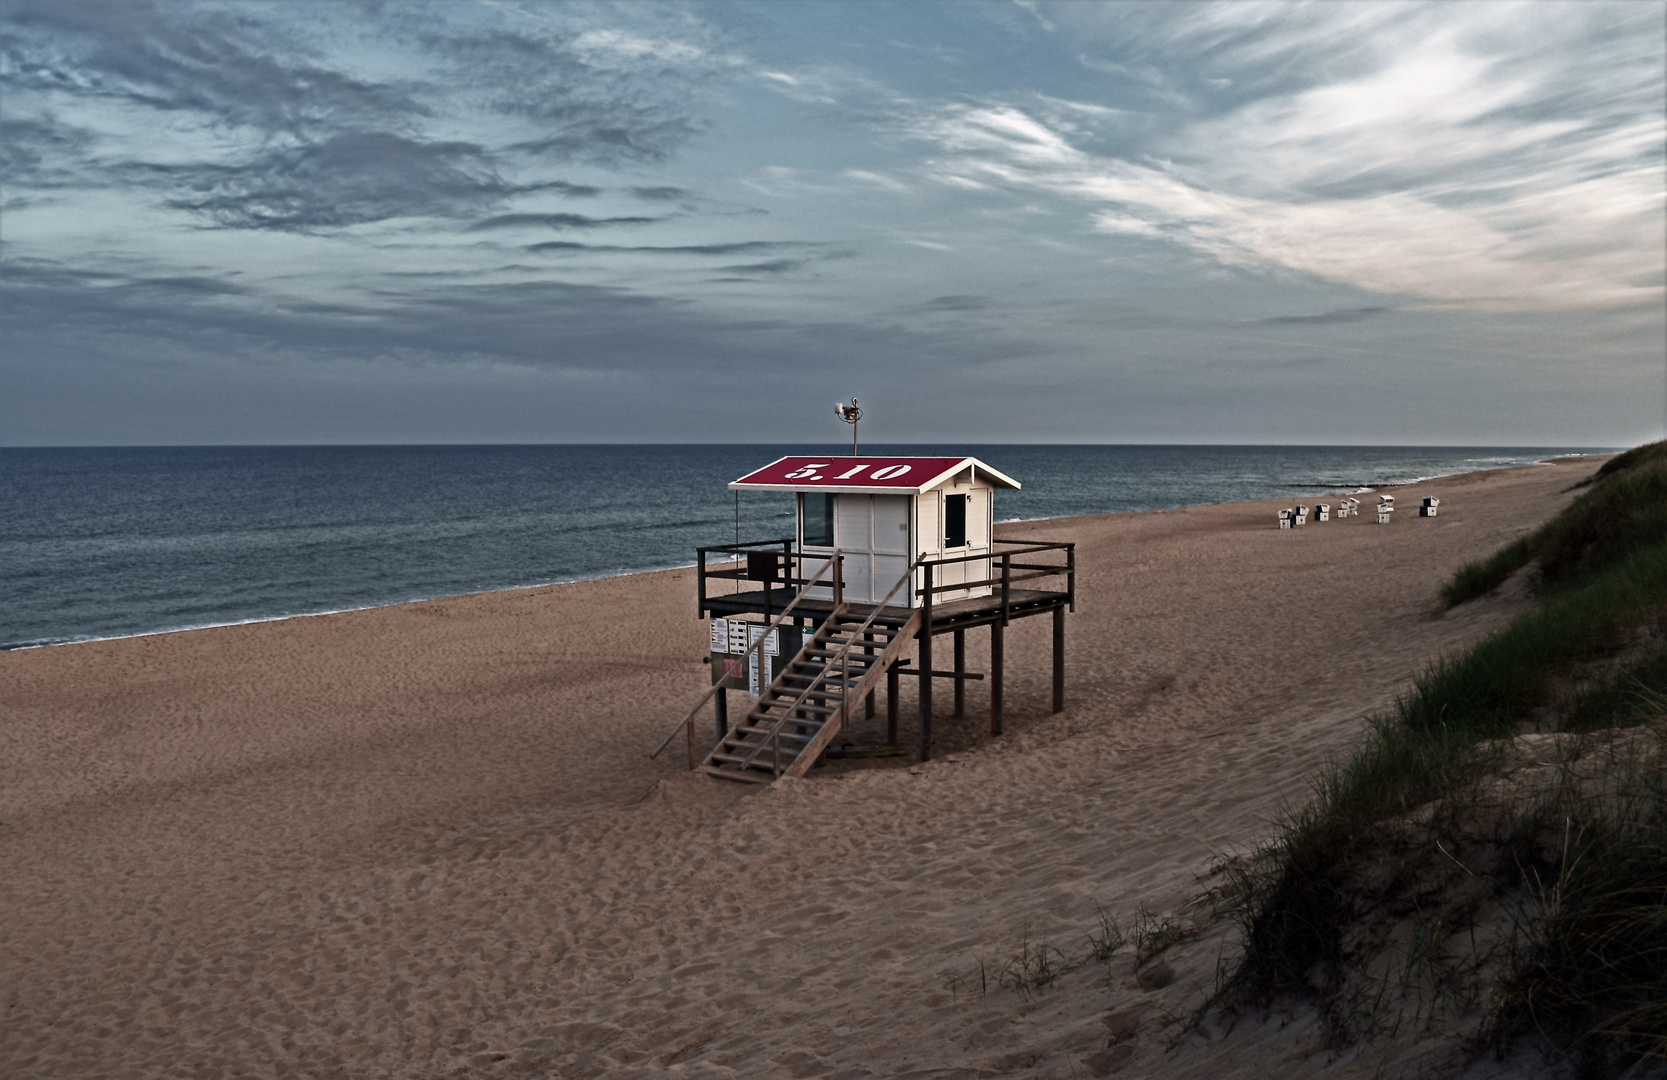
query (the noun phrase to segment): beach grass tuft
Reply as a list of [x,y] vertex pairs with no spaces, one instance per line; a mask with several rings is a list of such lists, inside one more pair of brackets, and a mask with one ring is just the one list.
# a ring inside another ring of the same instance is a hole
[[1448,608],[1494,591],[1510,576],[1532,562],[1536,564],[1540,589],[1551,588],[1581,573],[1594,573],[1642,548],[1667,540],[1667,440],[1637,447],[1606,462],[1587,482],[1589,488],[1572,505],[1536,532],[1512,542],[1489,557],[1466,564],[1443,589],[1443,600]]

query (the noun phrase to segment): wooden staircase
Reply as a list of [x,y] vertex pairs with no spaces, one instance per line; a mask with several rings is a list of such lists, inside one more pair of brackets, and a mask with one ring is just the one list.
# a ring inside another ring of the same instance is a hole
[[919,610],[876,608],[865,614],[839,604],[771,685],[765,689],[742,723],[732,728],[700,766],[710,775],[744,782],[769,783],[781,776],[802,776],[845,725],[851,711],[873,691],[919,630],[922,616]]

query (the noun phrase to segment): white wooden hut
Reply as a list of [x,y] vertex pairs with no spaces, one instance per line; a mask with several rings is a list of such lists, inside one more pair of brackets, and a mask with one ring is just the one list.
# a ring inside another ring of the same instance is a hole
[[[877,603],[884,599],[917,556],[932,559],[990,554],[992,548],[995,490],[1020,488],[1020,483],[972,457],[840,457],[826,455],[784,457],[729,484],[732,490],[792,492],[796,497],[798,576],[812,577],[836,548],[843,552],[844,595],[847,601]],[[942,565],[936,572],[935,586],[990,580],[990,561],[974,559]],[[938,592],[935,603],[990,595],[990,584]],[[898,589],[889,602],[893,606],[917,606],[918,579],[911,588]],[[831,595],[831,588],[817,587],[808,596],[821,599]]]

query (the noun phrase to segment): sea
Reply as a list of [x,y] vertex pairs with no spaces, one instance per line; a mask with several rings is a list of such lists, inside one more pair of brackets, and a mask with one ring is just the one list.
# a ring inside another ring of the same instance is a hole
[[[0,448],[0,650],[274,619],[690,565],[697,546],[786,537],[793,531],[792,495],[727,491],[726,483],[788,453],[848,454],[846,446],[612,445]],[[1610,452],[1610,448],[1065,445],[920,446],[863,445],[864,455],[972,455],[1023,483],[1022,490],[997,493],[997,520],[1019,520],[1268,498],[1340,494],[1481,469],[1531,466],[1550,457]]]

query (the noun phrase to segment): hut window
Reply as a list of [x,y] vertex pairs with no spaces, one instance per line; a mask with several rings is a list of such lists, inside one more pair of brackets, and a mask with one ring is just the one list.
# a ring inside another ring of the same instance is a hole
[[949,548],[967,546],[967,513],[968,495],[945,495],[945,546]]
[[833,519],[834,497],[833,493],[807,493],[801,495],[802,543],[806,545],[831,547],[833,543]]

